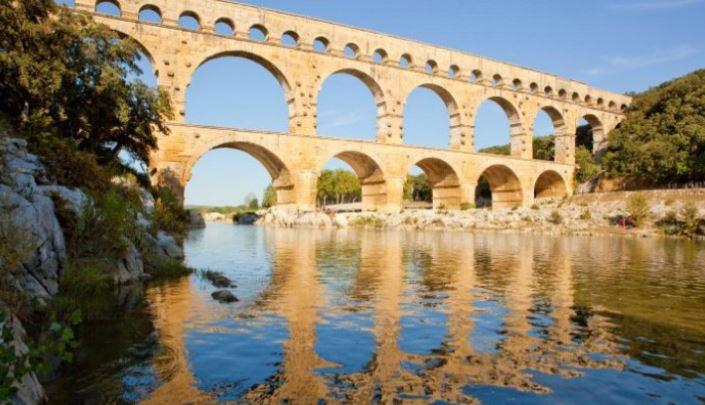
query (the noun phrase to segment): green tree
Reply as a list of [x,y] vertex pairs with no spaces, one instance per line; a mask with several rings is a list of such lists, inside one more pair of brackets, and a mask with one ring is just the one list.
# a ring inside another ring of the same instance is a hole
[[422,173],[417,175],[407,175],[404,187],[404,198],[409,201],[417,201],[432,202],[432,189],[428,181],[426,174]]
[[626,177],[656,184],[676,182],[701,181],[705,179],[705,70],[699,70],[692,73],[660,85],[636,96],[625,120],[610,134],[607,149],[602,159],[604,167],[610,177]]
[[327,169],[322,171],[317,183],[317,198],[319,206],[324,206],[330,204],[339,204],[360,201],[361,197],[361,186],[358,178],[355,173],[341,169],[329,170]]
[[262,207],[264,208],[268,208],[273,206],[276,205],[277,201],[276,191],[271,183],[270,185],[268,185],[264,192],[262,200]]
[[122,150],[147,163],[150,151],[156,147],[156,132],[169,133],[165,123],[172,117],[169,99],[162,91],[148,88],[143,82],[127,80],[129,76],[140,73],[136,63],[139,57],[138,45],[133,41],[123,40],[107,26],[95,23],[89,16],[71,12],[67,8],[56,6],[52,0],[3,0],[0,6],[0,102],[0,112],[17,131],[30,139],[30,146],[43,152],[40,156],[49,160],[49,166],[76,163],[58,153],[52,157],[52,151],[60,148],[62,153],[73,148],[90,154],[100,165],[119,164],[118,155]]

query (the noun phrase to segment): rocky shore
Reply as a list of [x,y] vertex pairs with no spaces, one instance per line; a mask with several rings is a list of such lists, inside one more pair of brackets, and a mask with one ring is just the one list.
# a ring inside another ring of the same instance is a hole
[[[26,301],[47,302],[59,293],[61,278],[67,268],[67,241],[59,220],[59,209],[65,209],[79,215],[86,206],[93,204],[91,198],[80,190],[52,183],[48,178],[38,158],[27,151],[25,140],[0,137],[0,266],[4,289],[12,291]],[[142,250],[130,242],[123,256],[114,263],[112,276],[116,285],[137,282],[146,278],[143,254],[182,260],[183,250],[172,236],[162,231],[150,230],[150,218],[154,205],[154,198],[145,190],[139,190],[144,209],[137,219],[142,245]],[[30,373],[24,376],[11,403],[39,403],[44,400],[43,390],[36,376]],[[0,328],[7,325],[12,332],[16,355],[20,356],[27,351],[25,331],[20,321],[12,312],[10,306],[0,300],[0,308],[6,316]],[[102,232],[99,228],[93,232]]]
[[[533,232],[555,234],[603,234],[610,233],[631,234],[643,236],[664,234],[656,224],[670,212],[680,212],[684,205],[683,200],[673,201],[669,198],[649,198],[649,206],[650,214],[647,221],[638,228],[623,227],[621,219],[627,215],[626,199],[584,197],[580,196],[566,199],[541,201],[529,208],[522,207],[510,209],[479,209],[455,210],[406,209],[399,213],[356,212],[348,213],[305,212],[283,208],[272,208],[260,211],[260,218],[257,224],[290,227],[347,228],[353,227],[370,228],[392,228],[434,230],[479,230]],[[705,215],[705,199],[696,199],[700,219]]]

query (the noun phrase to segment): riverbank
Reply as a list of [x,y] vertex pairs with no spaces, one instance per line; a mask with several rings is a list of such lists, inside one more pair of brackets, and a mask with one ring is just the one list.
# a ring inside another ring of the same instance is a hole
[[[583,195],[559,200],[543,200],[528,208],[520,207],[509,209],[479,209],[455,210],[406,209],[399,213],[357,212],[340,213],[316,211],[306,212],[277,207],[259,211],[258,224],[291,227],[343,228],[355,227],[370,228],[392,228],[438,230],[480,230],[530,232],[549,234],[619,234],[641,236],[680,235],[680,226],[687,221],[686,215],[694,215],[698,223],[698,232],[702,233],[705,222],[705,189],[692,190],[658,190],[643,192],[624,192]],[[642,198],[648,206],[648,211],[639,227],[631,225],[629,219],[628,202],[635,196]],[[686,214],[687,207],[695,208],[695,213]]]

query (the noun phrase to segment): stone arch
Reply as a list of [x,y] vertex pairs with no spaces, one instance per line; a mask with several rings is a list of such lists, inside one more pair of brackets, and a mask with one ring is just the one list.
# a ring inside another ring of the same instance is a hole
[[277,205],[281,205],[294,204],[296,201],[293,180],[288,167],[278,155],[266,147],[250,142],[233,140],[226,137],[215,139],[201,146],[200,150],[192,155],[186,162],[182,176],[182,186],[185,190],[187,184],[191,178],[193,168],[197,162],[211,150],[228,148],[238,150],[246,153],[254,158],[262,164],[272,178],[272,185],[275,189],[277,194]]
[[425,173],[432,190],[433,208],[459,209],[461,202],[461,194],[460,181],[456,170],[447,162],[439,158],[431,157],[427,157],[416,162],[410,166],[408,172],[412,166],[417,166]]
[[[235,57],[247,59],[258,64],[268,71],[277,81],[283,90],[289,113],[290,127],[291,128],[291,121],[296,115],[296,109],[295,100],[290,83],[284,72],[268,59],[259,55],[250,52],[242,51],[226,51],[213,54],[206,57],[195,67],[191,73],[191,77],[202,66],[208,62],[223,57]],[[189,85],[192,79],[189,78]]]
[[383,89],[377,81],[370,75],[360,70],[352,68],[345,68],[332,71],[324,76],[322,74],[314,93],[316,98],[315,111],[316,109],[316,117],[318,114],[318,99],[325,83],[329,78],[337,74],[345,74],[354,77],[363,83],[371,93],[376,105],[377,113],[377,126],[376,130],[378,139],[381,137],[382,126],[380,122],[387,113],[387,105]]
[[593,154],[597,154],[604,148],[604,144],[606,140],[606,135],[602,121],[595,114],[586,114],[579,117],[579,120],[584,119],[590,127],[590,133],[579,133],[585,129],[581,128],[580,122],[576,123],[576,127],[578,131],[576,134],[576,142],[588,143],[590,141],[582,138],[588,137],[592,137],[592,150]]
[[[562,114],[556,107],[550,106],[544,106],[539,109],[539,112],[543,111],[549,118],[553,127],[553,142],[554,148],[553,161],[560,161],[562,156],[570,152],[569,146],[566,142],[565,135],[567,135],[567,127]],[[540,159],[536,155],[536,151],[533,151],[534,153],[533,159]],[[538,114],[533,118],[535,122]],[[534,134],[531,135],[535,137],[535,128],[534,130]]]
[[[299,46],[300,40],[300,36],[296,31],[290,30],[288,30],[283,33],[282,34],[281,39],[282,45],[286,46],[290,46],[295,48]],[[287,38],[291,43],[287,44]]]
[[520,150],[514,150],[520,146],[511,140],[514,138],[523,135],[523,130],[521,116],[518,109],[514,105],[514,104],[505,98],[500,96],[491,96],[482,101],[475,109],[474,120],[475,121],[473,125],[475,127],[479,115],[478,112],[481,106],[487,101],[491,101],[498,105],[504,112],[509,122],[509,133],[510,139],[508,140],[511,145],[511,156],[521,156]]
[[163,24],[163,15],[159,7],[155,5],[151,4],[146,4],[142,6],[141,6],[138,12],[138,19],[142,22],[147,22],[148,24],[148,21],[144,21],[141,17],[142,13],[146,11],[151,11],[158,15],[159,19],[159,24]]
[[196,27],[192,30],[197,31],[201,31],[203,27],[202,22],[200,17],[196,12],[188,10],[187,10],[185,11],[184,11],[180,14],[178,19],[179,23],[179,27],[187,29],[191,29],[182,26],[182,18],[193,18],[197,24]]
[[511,208],[517,206],[521,206],[523,202],[523,196],[521,183],[517,175],[507,166],[501,164],[498,164],[487,167],[478,178],[478,183],[480,178],[484,178],[489,184],[491,195],[491,204],[492,208]]
[[348,164],[352,168],[359,180],[362,193],[362,210],[374,210],[384,206],[387,202],[386,183],[383,171],[377,160],[368,154],[357,151],[343,150],[345,151],[336,152],[327,159],[323,161],[321,165],[324,165],[332,159],[337,158]]
[[561,175],[557,172],[553,170],[544,171],[536,180],[534,187],[534,199],[555,198],[564,198],[567,194],[567,190],[566,183]]
[[404,102],[405,105],[410,96],[416,89],[423,88],[430,90],[438,96],[444,104],[448,114],[450,126],[449,131],[449,135],[450,137],[449,142],[450,144],[452,139],[460,139],[461,135],[461,125],[460,118],[461,120],[458,104],[452,94],[445,88],[439,85],[431,83],[424,83],[412,89],[407,95]]
[[[98,12],[99,7],[103,6],[104,5],[111,5],[117,8],[117,12],[118,12],[117,16],[119,17],[123,15],[123,10],[119,1],[117,0],[97,0],[95,3],[94,11],[98,13],[99,11]],[[103,14],[111,15],[113,14],[105,13],[100,13]]]
[[[266,42],[269,37],[269,31],[264,25],[260,24],[254,24],[249,28],[248,33],[248,37],[250,40],[257,41]],[[261,39],[255,39],[257,33],[261,33],[262,37]]]
[[228,36],[233,36],[235,33],[235,25],[234,21],[230,18],[226,17],[220,17],[215,21],[214,26],[214,32],[218,33],[217,29],[219,25],[223,25],[227,27],[228,29],[226,33],[224,34],[218,34]]
[[148,48],[140,41],[129,33],[113,28],[112,27],[112,31],[116,33],[122,40],[127,40],[131,41],[135,43],[139,49],[149,61],[154,71],[155,76],[158,77],[158,72],[157,65],[155,62],[155,58]]

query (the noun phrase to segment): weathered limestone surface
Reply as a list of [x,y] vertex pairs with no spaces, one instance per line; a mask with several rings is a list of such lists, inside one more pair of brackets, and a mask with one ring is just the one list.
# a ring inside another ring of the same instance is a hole
[[[220,0],[111,0],[120,10],[120,17],[95,13],[98,0],[76,0],[76,10],[93,14],[95,19],[136,40],[142,46],[157,73],[158,85],[170,94],[177,114],[170,136],[162,136],[151,165],[156,180],[169,180],[176,189],[184,187],[197,160],[212,148],[237,148],[260,160],[272,176],[278,203],[306,210],[315,209],[315,182],[322,168],[334,156],[351,164],[362,182],[365,209],[392,212],[400,210],[404,178],[414,164],[422,168],[432,183],[435,206],[455,209],[474,200],[475,186],[482,175],[491,183],[494,207],[530,206],[535,196],[546,197],[571,194],[574,168],[575,134],[580,119],[584,119],[593,127],[596,151],[604,147],[605,137],[621,120],[632,98],[590,87],[584,83],[462,52],[312,18]],[[227,55],[247,58],[265,67],[281,84],[289,110],[289,132],[282,134],[184,125],[186,91],[196,70],[208,60]],[[328,76],[343,72],[358,78],[371,90],[377,105],[377,142],[365,142],[325,138],[317,130],[318,94]],[[403,112],[408,95],[421,86],[436,93],[446,105],[450,121],[449,149],[432,149],[404,145]],[[511,157],[475,154],[474,133],[475,117],[480,106],[485,100],[493,100],[506,112],[511,128]],[[532,160],[533,121],[539,111],[545,111],[553,122],[556,134],[556,155],[554,163]],[[201,27],[194,31],[178,27],[181,15],[195,16]],[[161,23],[140,22],[139,13],[146,8],[161,14]],[[234,29],[232,35],[216,35],[215,23],[225,23]],[[264,41],[250,40],[250,29],[259,29],[264,35]],[[293,44],[281,41],[286,36]]]

